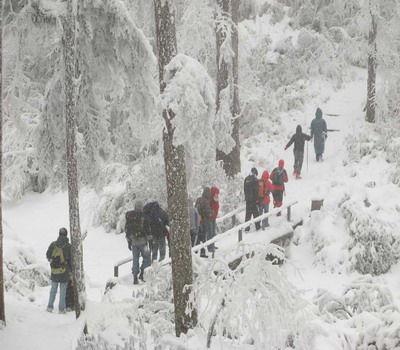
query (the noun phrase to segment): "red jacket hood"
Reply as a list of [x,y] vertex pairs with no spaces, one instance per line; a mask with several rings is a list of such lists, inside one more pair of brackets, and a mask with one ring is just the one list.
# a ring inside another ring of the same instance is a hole
[[278,165],[282,170],[284,167],[285,162],[284,161],[282,158],[281,160],[279,160]]
[[265,181],[269,180],[269,178],[270,176],[268,171],[266,170],[265,170],[262,175],[262,180]]
[[214,196],[219,194],[220,192],[220,190],[216,187],[213,186],[211,189],[211,197],[213,198]]

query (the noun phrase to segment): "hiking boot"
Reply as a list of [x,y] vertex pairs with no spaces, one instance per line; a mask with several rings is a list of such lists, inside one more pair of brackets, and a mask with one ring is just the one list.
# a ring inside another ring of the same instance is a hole
[[139,278],[142,282],[146,282],[144,280],[144,273],[142,270],[141,273],[139,274]]
[[296,179],[302,179],[301,175],[298,173],[296,175]]
[[70,307],[67,307],[66,310],[66,312],[70,312],[74,311],[74,309]]
[[59,310],[59,314],[66,314],[66,310],[64,308],[63,310]]
[[46,311],[50,313],[54,312],[53,311],[53,308],[47,307]]
[[133,280],[133,284],[135,285],[139,284],[137,275],[135,275]]

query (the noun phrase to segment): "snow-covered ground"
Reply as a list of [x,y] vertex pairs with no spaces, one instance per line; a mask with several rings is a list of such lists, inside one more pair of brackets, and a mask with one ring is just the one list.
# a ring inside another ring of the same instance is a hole
[[[291,150],[284,151],[284,147],[297,124],[301,124],[306,132],[317,105],[326,113],[338,114],[338,116],[325,116],[329,129],[338,129],[341,131],[329,133],[324,163],[315,163],[312,143],[308,147],[308,153],[305,157],[302,180],[296,180],[291,176],[287,185],[285,201],[297,200],[299,204],[294,207],[294,215],[305,219],[304,226],[297,229],[290,249],[289,260],[284,269],[292,283],[304,292],[305,298],[311,302],[322,289],[340,296],[347,286],[359,275],[355,272],[348,272],[347,249],[348,235],[344,218],[340,213],[339,205],[346,194],[361,201],[365,198],[384,209],[382,213],[390,213],[400,195],[399,188],[387,183],[388,166],[383,159],[377,158],[350,164],[347,146],[350,138],[356,136],[363,128],[363,107],[365,91],[365,71],[355,71],[354,80],[350,81],[339,91],[334,91],[326,84],[317,82],[313,88],[318,98],[310,101],[302,112],[298,111],[282,115],[283,136],[270,139],[261,134],[246,143],[243,150],[244,175],[254,164],[261,171],[264,167],[271,171],[280,158],[286,159],[286,167],[291,175],[293,158]],[[131,299],[132,288],[127,280],[125,286],[107,302],[103,297],[106,282],[112,276],[114,263],[129,254],[123,235],[108,234],[101,228],[92,228],[93,214],[97,199],[96,193],[83,191],[81,197],[82,229],[89,231],[84,243],[84,257],[89,305],[88,318],[92,317],[93,323],[110,324],[116,310],[125,306],[134,310],[137,306]],[[6,295],[7,315],[7,327],[0,332],[1,349],[70,349],[79,328],[72,313],[66,315],[50,314],[45,311],[49,288],[36,285],[25,297],[12,288]],[[47,267],[45,252],[51,241],[56,239],[59,227],[67,226],[67,197],[65,193],[47,193],[41,194],[30,194],[18,203],[6,206],[4,211],[5,227],[5,241],[4,245],[6,261],[13,259],[21,244],[33,257],[34,263],[43,268]],[[397,305],[400,297],[400,278],[398,274],[400,267],[397,265],[378,282],[387,285],[392,291]],[[321,212],[310,215],[310,205],[313,198],[324,199],[324,206]],[[324,349],[335,348],[335,342],[319,339]],[[234,243],[233,239],[218,243],[222,251]],[[260,234],[269,235],[280,222],[274,219],[272,228]],[[394,225],[400,225],[399,218],[388,215],[388,219]],[[129,274],[129,266],[125,265],[121,270],[121,275]],[[316,253],[315,242],[318,238],[323,243]],[[108,312],[111,317],[107,322],[104,317]],[[365,185],[375,181],[374,187]],[[101,329],[101,325],[96,324],[96,329]]]

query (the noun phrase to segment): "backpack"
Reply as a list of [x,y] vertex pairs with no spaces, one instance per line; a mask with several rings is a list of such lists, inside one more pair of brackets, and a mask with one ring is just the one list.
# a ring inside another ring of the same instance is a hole
[[51,258],[50,266],[51,268],[51,273],[56,275],[60,274],[64,274],[66,271],[66,260],[65,260],[63,248],[56,245],[55,245],[52,251]]
[[276,168],[271,175],[271,179],[273,184],[276,185],[282,186],[284,183],[283,179],[284,175],[284,170],[282,169]]
[[132,210],[134,211],[128,211],[126,214],[126,219],[125,232],[127,237],[140,238],[145,236],[144,227],[144,217],[143,213],[136,211]]
[[151,228],[152,234],[158,237],[164,235],[165,231],[165,227],[168,223],[167,213],[159,206],[158,202],[150,202],[144,206],[143,211],[144,219],[149,223]]

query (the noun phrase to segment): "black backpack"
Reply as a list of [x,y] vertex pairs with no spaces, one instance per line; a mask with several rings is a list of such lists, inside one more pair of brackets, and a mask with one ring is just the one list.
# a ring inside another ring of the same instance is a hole
[[128,211],[126,214],[126,219],[125,232],[127,237],[139,238],[144,237],[145,237],[144,222],[144,216],[142,212],[139,212],[134,210],[132,211]]
[[157,202],[150,202],[144,206],[143,210],[144,218],[150,225],[153,235],[158,236],[163,236],[165,229],[165,227],[168,223],[168,219],[167,214],[160,206]]
[[245,178],[244,183],[244,188],[245,200],[248,201],[256,201],[258,196],[258,180],[252,175],[250,175]]
[[280,185],[280,186],[284,184],[283,178],[284,176],[284,170],[285,169],[275,168],[271,175],[271,180],[274,185]]

